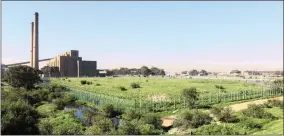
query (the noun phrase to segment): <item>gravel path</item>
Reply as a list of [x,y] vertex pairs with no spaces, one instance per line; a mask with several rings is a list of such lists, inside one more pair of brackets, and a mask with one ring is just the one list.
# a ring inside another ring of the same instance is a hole
[[[247,102],[237,104],[233,104],[229,106],[231,107],[233,111],[238,111],[248,108],[248,105],[251,104],[262,104],[268,101],[269,100],[277,99],[279,100],[283,100],[283,96],[279,96],[281,97],[276,97],[267,99],[255,100]],[[168,127],[172,125],[173,125],[173,123],[176,118],[176,116],[174,115],[170,116],[169,116],[161,118],[162,122],[163,122],[162,125],[164,127]]]

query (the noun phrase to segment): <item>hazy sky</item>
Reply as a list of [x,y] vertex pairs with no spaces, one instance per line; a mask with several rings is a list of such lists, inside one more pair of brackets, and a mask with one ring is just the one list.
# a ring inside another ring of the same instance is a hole
[[201,68],[211,71],[227,71],[233,69],[240,69],[267,70],[282,69],[283,65],[283,2],[265,2],[261,1],[255,2],[184,2],[110,2],[70,2],[2,2],[2,60],[4,64],[25,61],[29,61],[30,53],[30,24],[33,20],[34,11],[39,13],[39,59],[48,58],[72,49],[79,50],[79,55],[85,60],[96,60],[99,68],[139,67],[143,65],[160,67],[172,72],[174,71],[189,70],[194,68],[200,70]]

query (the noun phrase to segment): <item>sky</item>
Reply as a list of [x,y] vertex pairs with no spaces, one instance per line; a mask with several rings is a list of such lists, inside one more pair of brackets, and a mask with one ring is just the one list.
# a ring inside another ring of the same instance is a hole
[[[167,1],[159,2],[148,2],[144,1],[136,2],[102,2],[96,1],[74,2],[53,2],[49,1],[41,2],[8,2],[2,2],[2,63],[7,64],[30,60],[30,24],[33,20],[33,16],[35,12],[39,12],[39,59],[49,58],[69,50],[79,50],[79,55],[85,60],[95,60],[98,64],[98,68],[106,68],[110,69],[124,67],[140,67],[143,65],[150,67],[155,66],[164,69],[169,72],[176,72],[193,69],[219,72],[224,71],[229,71],[233,69],[246,70],[276,70],[283,69],[283,2],[256,1],[254,2],[238,1],[224,2],[196,2],[192,1],[182,2]],[[39,65],[43,66],[44,62]]]

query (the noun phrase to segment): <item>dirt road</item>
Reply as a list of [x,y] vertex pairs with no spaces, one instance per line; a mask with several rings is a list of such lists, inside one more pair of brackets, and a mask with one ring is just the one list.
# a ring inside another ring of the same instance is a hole
[[[255,100],[247,102],[237,104],[233,104],[229,106],[234,110],[232,111],[238,111],[248,108],[248,105],[251,104],[262,104],[268,101],[268,100],[272,100],[274,99],[279,100],[283,100],[283,96],[279,96],[281,97],[276,97],[267,99]],[[163,122],[162,125],[164,127],[168,127],[172,125],[173,125],[173,123],[176,118],[176,116],[174,115],[170,116],[161,118],[162,122]]]

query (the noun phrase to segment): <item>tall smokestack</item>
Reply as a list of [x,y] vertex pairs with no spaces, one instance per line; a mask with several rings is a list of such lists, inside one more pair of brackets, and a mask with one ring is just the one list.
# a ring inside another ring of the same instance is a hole
[[31,25],[31,51],[30,62],[30,66],[33,67],[33,42],[34,32],[33,34],[34,28],[34,22],[32,22]]
[[33,45],[33,66],[35,69],[39,69],[38,58],[38,53],[39,55],[38,49],[39,45],[37,44],[39,43],[38,40],[38,14],[39,13],[35,12],[34,19],[34,33],[33,33],[34,35],[33,42],[34,40]]

